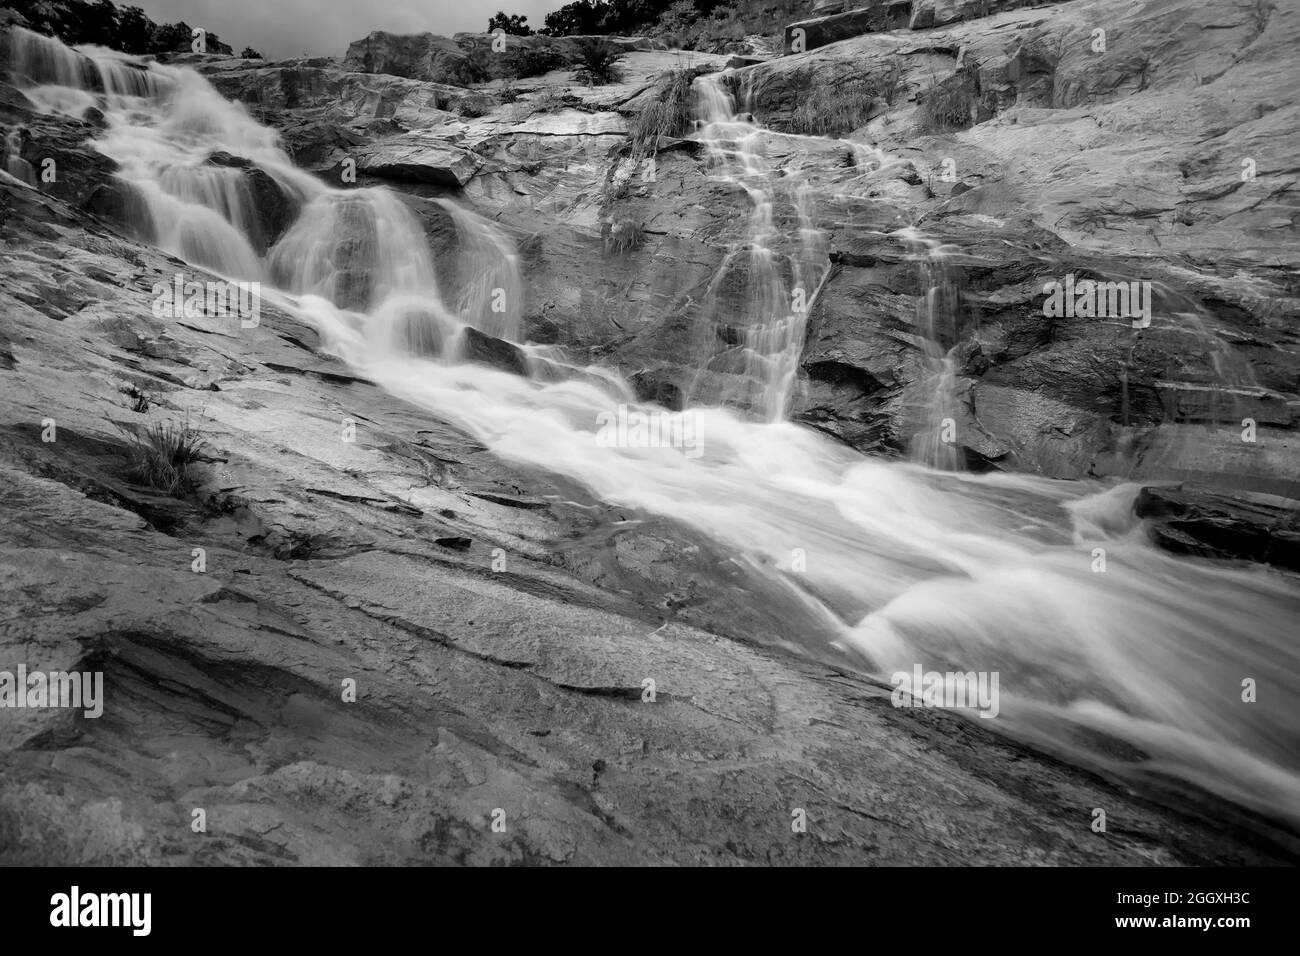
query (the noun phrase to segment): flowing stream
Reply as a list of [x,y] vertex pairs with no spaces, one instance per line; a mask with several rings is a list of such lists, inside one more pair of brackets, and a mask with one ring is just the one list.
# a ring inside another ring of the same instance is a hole
[[[1179,558],[1152,547],[1131,509],[1138,487],[940,470],[942,450],[917,448],[918,462],[869,459],[785,419],[803,342],[805,313],[791,308],[797,288],[810,300],[825,270],[825,245],[797,188],[777,187],[762,158],[766,132],[735,113],[716,81],[699,85],[700,133],[717,174],[746,190],[753,208],[745,242],[727,255],[718,282],[745,282],[747,314],[718,315],[718,297],[703,309],[708,347],[684,413],[636,403],[627,384],[612,369],[576,368],[556,349],[520,342],[523,285],[510,239],[474,212],[447,202],[459,234],[460,278],[445,286],[418,220],[408,207],[384,189],[335,189],[294,167],[269,130],[187,68],[143,63],[101,49],[76,52],[37,35],[15,30],[11,55],[19,85],[41,108],[79,115],[97,108],[107,122],[95,145],[121,165],[119,177],[138,196],[139,231],[162,248],[231,279],[262,280],[275,300],[310,321],[339,358],[398,397],[461,427],[498,455],[580,480],[600,499],[685,523],[715,540],[766,579],[772,594],[797,603],[824,626],[818,635],[788,635],[791,647],[829,640],[864,671],[883,678],[922,671],[998,673],[998,716],[979,724],[1043,745],[1070,760],[1139,782],[1182,780],[1294,826],[1300,825],[1300,586],[1294,577],[1259,568]],[[676,421],[688,415],[701,448],[625,447],[597,440],[599,421],[619,405]],[[215,152],[251,160],[301,209],[274,246],[259,249],[245,170],[209,161]],[[468,329],[516,344],[527,361],[527,377],[464,361]],[[915,235],[937,298],[945,295],[942,257]],[[936,419],[944,415],[945,352],[935,345]],[[801,223],[793,242],[780,244],[773,212],[783,202],[785,220]],[[1257,681],[1258,702],[1242,702],[1242,680]],[[920,304],[936,322],[940,303]]]

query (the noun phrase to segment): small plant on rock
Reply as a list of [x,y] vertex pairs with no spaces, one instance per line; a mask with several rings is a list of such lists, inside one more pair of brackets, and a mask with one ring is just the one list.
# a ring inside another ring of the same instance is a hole
[[207,441],[187,421],[181,424],[156,422],[141,435],[133,436],[132,460],[129,473],[133,480],[173,496],[182,496],[193,490],[196,483],[188,468],[200,458],[200,451]]
[[922,129],[927,132],[939,132],[966,129],[972,124],[972,113],[975,102],[974,96],[959,74],[933,86],[922,95],[919,103],[918,118]]
[[644,231],[642,225],[629,218],[613,223],[610,227],[605,240],[606,250],[618,255],[624,254],[640,247],[644,242]]
[[574,71],[574,79],[589,86],[602,85],[618,82],[623,77],[620,63],[624,55],[618,46],[605,40],[591,39],[582,42],[579,47],[580,66]]
[[119,391],[131,399],[130,409],[134,412],[143,414],[147,412],[155,400],[151,394],[140,389],[135,384],[129,384],[122,387]]
[[660,81],[631,122],[629,132],[630,152],[633,160],[657,155],[660,138],[683,136],[690,126],[694,71],[681,69],[673,71]]
[[507,61],[507,68],[513,77],[520,78],[540,76],[566,66],[566,60],[557,50],[546,48],[522,48],[512,54]]

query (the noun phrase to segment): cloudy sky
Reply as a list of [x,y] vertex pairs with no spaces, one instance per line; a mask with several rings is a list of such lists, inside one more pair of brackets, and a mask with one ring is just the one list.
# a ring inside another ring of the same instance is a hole
[[485,31],[490,17],[500,8],[509,14],[524,14],[534,29],[542,27],[545,14],[561,7],[566,0],[376,0],[370,3],[359,0],[118,0],[118,5],[137,5],[156,22],[183,22],[213,31],[237,53],[249,45],[269,58],[283,58],[305,54],[342,56],[350,42],[377,30],[407,33],[428,32],[447,35],[463,31]]

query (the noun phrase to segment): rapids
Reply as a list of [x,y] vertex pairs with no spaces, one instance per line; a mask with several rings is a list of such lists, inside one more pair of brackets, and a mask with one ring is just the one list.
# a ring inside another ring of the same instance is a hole
[[[717,343],[720,324],[738,331],[727,349],[706,348],[685,412],[639,405],[617,371],[572,366],[560,350],[521,342],[524,286],[515,249],[503,231],[465,207],[445,202],[459,233],[460,277],[445,288],[416,216],[394,194],[378,188],[333,188],[293,166],[272,131],[220,96],[197,72],[94,49],[80,51],[16,30],[10,57],[19,86],[43,109],[80,115],[98,108],[107,122],[95,145],[120,164],[119,178],[139,197],[139,231],[162,248],[231,280],[262,280],[269,299],[312,323],[338,358],[397,397],[461,427],[497,455],[577,479],[604,501],[685,523],[716,541],[770,582],[770,599],[796,603],[823,625],[813,633],[788,635],[788,645],[823,656],[834,648],[862,671],[884,678],[914,670],[997,672],[1002,693],[997,719],[976,721],[1133,783],[1193,785],[1293,826],[1300,825],[1300,581],[1269,569],[1176,557],[1152,547],[1130,507],[1139,486],[954,472],[942,449],[916,444],[914,462],[875,461],[785,419],[803,345],[805,312],[792,310],[796,289],[812,299],[826,266],[826,237],[817,230],[807,189],[776,185],[761,156],[766,132],[740,116],[714,78],[698,83],[699,135],[713,161],[713,173],[745,189],[753,206],[747,241],[727,255],[717,280],[747,282],[749,314],[718,315],[716,298],[701,310],[702,342]],[[600,418],[623,404],[648,415],[689,416],[704,450],[696,457],[672,447],[620,447],[596,440]],[[218,151],[249,159],[301,207],[295,222],[272,248],[260,254],[250,235],[255,210],[240,171],[206,162]],[[908,235],[934,279],[932,296],[918,307],[931,329],[936,421],[945,416],[945,345],[937,299],[954,293],[944,285],[942,256],[919,234]],[[531,372],[526,378],[462,360],[461,341],[468,327],[519,345]],[[772,211],[781,202],[792,202],[801,228],[792,253],[777,253]],[[1258,683],[1258,702],[1242,702],[1245,679]]]

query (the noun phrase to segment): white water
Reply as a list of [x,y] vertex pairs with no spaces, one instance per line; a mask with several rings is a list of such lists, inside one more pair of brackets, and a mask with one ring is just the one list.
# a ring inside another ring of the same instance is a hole
[[797,378],[798,362],[803,349],[806,318],[819,284],[828,266],[826,236],[811,223],[808,190],[796,187],[787,199],[795,226],[792,243],[785,243],[775,217],[781,199],[779,181],[762,156],[766,133],[750,119],[738,116],[734,101],[717,76],[703,76],[695,81],[701,141],[706,145],[711,175],[746,194],[751,209],[742,240],[728,251],[709,288],[699,315],[697,345],[703,360],[687,394],[689,404],[731,407],[763,422],[779,422],[787,416]]
[[911,457],[919,463],[946,470],[959,470],[964,466],[960,444],[955,440],[957,423],[960,419],[955,392],[957,373],[952,351],[958,336],[956,325],[956,290],[949,265],[949,248],[909,227],[896,234],[909,246],[920,267],[924,295],[918,298],[916,326],[923,336],[921,353],[922,365],[914,392],[922,396],[922,406],[911,416],[913,428],[908,444]]
[[[330,348],[358,372],[433,415],[458,424],[498,455],[573,477],[610,503],[676,519],[704,532],[768,580],[766,600],[799,601],[867,671],[997,671],[1002,695],[999,717],[978,723],[1047,745],[1073,760],[1129,777],[1179,778],[1293,824],[1300,824],[1300,659],[1296,638],[1300,591],[1294,576],[1175,558],[1150,546],[1130,513],[1136,487],[1048,481],[1024,476],[950,474],[864,458],[810,430],[777,420],[788,399],[803,325],[784,325],[782,307],[795,283],[812,281],[808,257],[778,268],[772,249],[771,195],[751,158],[761,155],[761,129],[720,118],[721,104],[708,106],[704,137],[719,154],[736,139],[750,144],[720,161],[755,203],[749,241],[727,261],[747,256],[752,314],[708,318],[744,330],[729,386],[707,397],[744,406],[757,422],[718,407],[692,409],[705,450],[697,459],[671,448],[618,448],[597,442],[598,416],[631,401],[629,388],[610,370],[572,368],[550,349],[526,346],[530,379],[459,361],[455,343],[469,324],[506,339],[517,339],[522,293],[514,251],[501,232],[466,210],[452,211],[476,266],[444,290],[414,214],[384,190],[333,190],[292,169],[268,131],[188,70],[152,65],[147,96],[99,95],[64,64],[59,87],[44,77],[34,91],[42,104],[96,104],[109,119],[101,144],[143,196],[160,245],[234,278],[261,278],[284,289],[281,299],[318,327]],[[199,168],[215,149],[249,157],[304,201],[299,218],[277,245],[261,257],[240,231],[240,186]],[[490,289],[520,290],[506,314],[491,312]],[[1258,681],[1258,703],[1241,702],[1242,679]],[[1107,571],[1092,571],[1097,547],[1106,550]],[[1142,752],[1125,755],[1105,742],[1113,737]],[[790,634],[790,645],[807,644],[808,635]],[[807,569],[794,570],[797,548]]]

